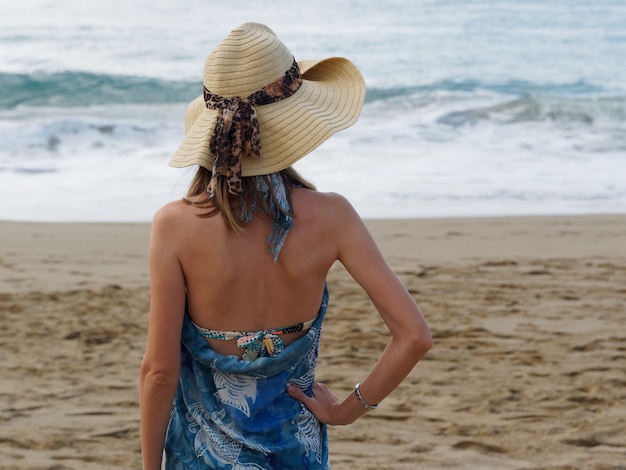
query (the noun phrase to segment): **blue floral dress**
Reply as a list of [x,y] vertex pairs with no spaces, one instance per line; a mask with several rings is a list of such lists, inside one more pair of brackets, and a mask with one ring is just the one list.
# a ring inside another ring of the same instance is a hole
[[329,469],[327,429],[305,407],[286,392],[288,385],[294,384],[311,396],[319,347],[321,328],[328,304],[328,291],[326,287],[318,315],[306,335],[293,342],[275,357],[259,357],[252,361],[221,355],[212,349],[186,313],[183,326],[180,379],[173,406],[165,444],[165,470],[226,469]]

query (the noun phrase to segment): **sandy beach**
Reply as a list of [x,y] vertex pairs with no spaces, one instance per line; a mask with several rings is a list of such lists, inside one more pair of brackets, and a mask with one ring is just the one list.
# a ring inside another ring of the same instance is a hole
[[[350,426],[330,428],[332,469],[626,469],[626,215],[584,216],[401,220],[375,220],[367,222],[385,255],[423,310],[433,333],[434,347],[406,380],[376,411]],[[145,342],[149,305],[148,249],[149,224],[51,224],[0,222],[0,468],[5,469],[140,469],[138,372]],[[329,275],[331,297],[317,377],[342,397],[367,373],[387,339],[387,331],[369,301],[339,265]]]

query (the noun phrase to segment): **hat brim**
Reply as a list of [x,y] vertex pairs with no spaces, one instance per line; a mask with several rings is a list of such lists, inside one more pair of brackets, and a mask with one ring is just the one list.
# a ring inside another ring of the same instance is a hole
[[[275,173],[290,166],[319,146],[333,134],[354,124],[360,114],[365,95],[365,81],[355,65],[345,58],[330,58],[317,61],[303,61],[298,63],[303,79],[301,87],[292,96],[274,103],[256,107],[260,129],[262,152],[261,158],[255,159],[242,156],[242,176],[252,176]],[[168,164],[174,167],[183,167],[199,165],[212,170],[214,158],[208,146],[215,126],[218,111],[207,109],[201,95],[189,105],[185,116],[187,132],[183,141]]]

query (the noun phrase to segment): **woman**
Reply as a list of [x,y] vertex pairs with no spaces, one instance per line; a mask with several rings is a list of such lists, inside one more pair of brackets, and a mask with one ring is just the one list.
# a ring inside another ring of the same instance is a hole
[[[289,51],[268,27],[249,22],[232,31],[210,54],[205,64],[204,94],[190,104],[185,115],[186,137],[170,163],[177,167],[200,165],[186,198],[165,205],[154,216],[150,247],[151,301],[148,342],[140,373],[143,469],[159,469],[164,451],[167,469],[234,468],[329,468],[326,425],[350,424],[375,406],[397,386],[432,345],[429,330],[419,309],[386,263],[364,225],[349,203],[339,195],[317,192],[290,167],[334,133],[355,123],[366,93],[363,78],[351,62],[340,58],[296,63]],[[313,381],[321,328],[328,301],[326,275],[335,261],[340,261],[371,298],[391,332],[390,341],[369,375],[344,400],[338,400],[325,385]]]

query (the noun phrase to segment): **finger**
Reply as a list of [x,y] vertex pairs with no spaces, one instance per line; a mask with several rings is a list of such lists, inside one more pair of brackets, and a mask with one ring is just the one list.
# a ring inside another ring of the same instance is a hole
[[308,396],[301,390],[296,386],[295,385],[291,385],[287,388],[287,392],[294,398],[302,402],[306,405],[310,400],[310,397]]
[[320,396],[325,394],[329,394],[330,392],[329,388],[323,383],[318,382],[314,382],[313,384],[312,391],[312,395],[315,399],[316,396]]

